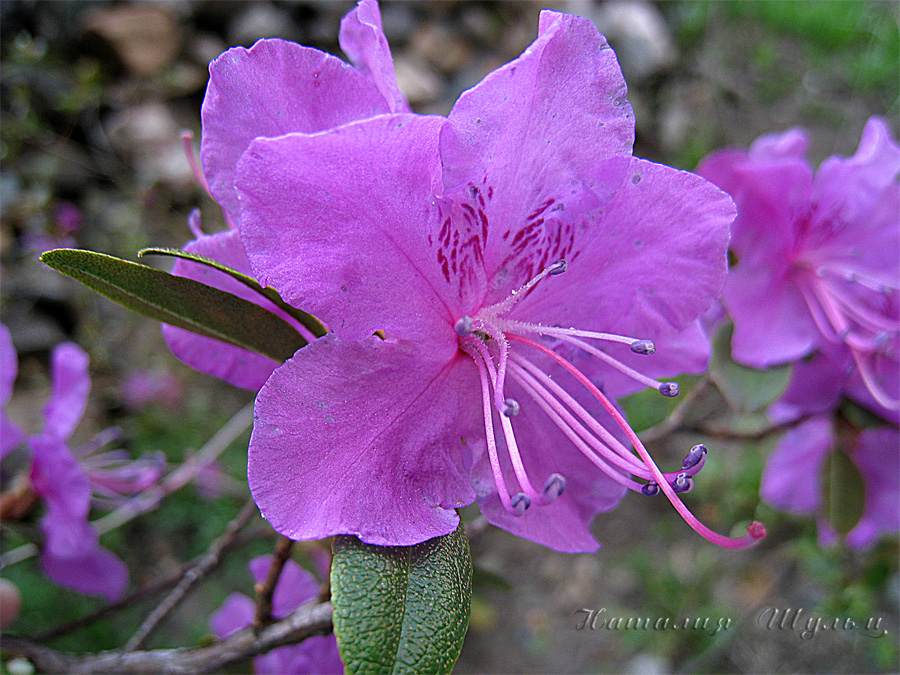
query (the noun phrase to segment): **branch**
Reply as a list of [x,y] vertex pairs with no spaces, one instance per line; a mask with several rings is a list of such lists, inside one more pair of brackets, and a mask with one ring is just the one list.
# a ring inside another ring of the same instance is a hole
[[231,521],[222,535],[211,544],[207,552],[197,565],[189,569],[174,589],[148,616],[124,647],[124,652],[131,652],[143,647],[152,632],[158,625],[181,601],[192,587],[220,562],[224,552],[232,546],[238,533],[257,511],[256,505],[251,498],[244,506],[236,517]]
[[220,671],[230,664],[267,652],[275,648],[300,642],[311,636],[329,634],[332,630],[332,606],[330,602],[303,605],[287,617],[260,630],[249,627],[210,647],[127,652],[119,650],[95,654],[78,654],[55,651],[26,639],[7,635],[3,636],[3,650],[15,656],[28,658],[39,672],[51,674],[57,673],[82,674],[112,674],[131,673],[135,674],[186,675]]
[[274,591],[285,564],[290,556],[294,541],[282,535],[276,544],[272,560],[265,579],[256,586],[257,597],[256,610],[253,625],[258,628],[268,624],[272,622],[272,604]]

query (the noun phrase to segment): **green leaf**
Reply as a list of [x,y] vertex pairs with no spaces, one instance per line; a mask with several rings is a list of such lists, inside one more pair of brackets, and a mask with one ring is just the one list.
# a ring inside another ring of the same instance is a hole
[[836,449],[829,454],[825,464],[822,478],[823,484],[823,499],[826,519],[839,534],[846,535],[856,526],[863,514],[865,503],[865,486],[862,476],[854,463],[843,451]]
[[322,337],[328,332],[321,322],[315,317],[285,302],[274,288],[261,286],[255,279],[208,257],[174,248],[146,248],[138,251],[138,258],[147,255],[158,255],[176,257],[214,268],[228,275],[270,301],[290,316],[295,319],[317,337]]
[[368,673],[450,673],[460,653],[469,620],[472,568],[468,541],[461,523],[455,532],[411,547],[383,547],[368,545],[351,536],[335,536],[333,547],[334,555],[331,576],[334,629],[347,673],[359,674]]
[[756,412],[778,399],[785,390],[789,382],[792,369],[790,365],[779,366],[765,370],[759,370],[739,365],[731,359],[731,342],[734,326],[729,322],[719,328],[713,340],[710,368],[710,376],[730,405],[741,412],[748,413]]
[[96,252],[71,249],[57,249],[43,253],[40,260],[57,271],[78,281],[108,298],[147,317],[246,349],[259,353],[280,363],[288,359],[307,342],[292,326],[274,314],[255,304],[193,280]]

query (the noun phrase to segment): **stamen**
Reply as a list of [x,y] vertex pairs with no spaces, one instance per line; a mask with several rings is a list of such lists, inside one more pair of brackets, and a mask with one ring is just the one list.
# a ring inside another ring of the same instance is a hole
[[511,512],[513,515],[520,516],[531,506],[531,500],[525,493],[518,493],[510,499]]
[[656,388],[665,396],[673,397],[678,395],[679,391],[677,383],[663,383],[658,380],[649,377],[627,366],[608,354],[585,342],[569,335],[559,335],[557,339],[572,344],[612,366],[624,374],[644,385]]
[[829,273],[849,282],[856,283],[871,290],[881,293],[886,293],[892,290],[897,290],[898,286],[886,283],[882,280],[877,279],[864,272],[848,266],[834,263],[820,266],[816,269],[816,274],[821,277]]
[[510,496],[500,465],[493,428],[491,387],[488,381],[488,369],[479,352],[469,344],[461,344],[461,348],[472,357],[478,368],[481,382],[483,405],[483,414],[488,453],[493,477],[501,503],[508,512],[513,513]]
[[658,389],[662,395],[669,397],[674,397],[678,396],[679,392],[679,387],[678,383],[674,382],[669,382],[665,383],[661,383],[658,387]]
[[654,496],[659,494],[660,490],[659,485],[654,481],[650,481],[643,486],[641,490],[642,493],[647,496]]
[[506,398],[503,402],[501,413],[507,417],[513,417],[518,415],[520,411],[520,405],[515,399],[511,398]]
[[697,519],[684,504],[669,484],[638,437],[612,403],[594,384],[569,362],[545,346],[526,337],[510,334],[507,339],[531,346],[554,360],[581,383],[600,403],[626,435],[643,461],[651,471],[656,481],[672,504],[689,526],[709,541],[724,547],[734,549],[746,548],[755,544],[765,535],[764,525],[751,523],[745,536],[738,539],[721,535],[713,531]]
[[566,486],[566,479],[561,475],[557,473],[553,473],[548,477],[542,490],[543,504],[549,504],[556,500],[563,492]]
[[483,309],[479,314],[489,317],[497,317],[507,312],[513,307],[538,283],[548,275],[557,275],[565,272],[567,265],[566,260],[559,260],[546,268],[533,278],[519,288],[511,292],[509,296],[500,302]]
[[686,470],[693,468],[702,462],[704,462],[707,454],[707,449],[705,445],[701,444],[698,444],[693,446],[682,462],[682,468]]
[[678,474],[671,485],[675,493],[685,493],[690,491],[693,487],[693,479],[685,472]]
[[641,489],[641,484],[631,480],[608,464],[607,461],[614,463],[622,472],[635,473],[634,467],[629,466],[624,460],[592,435],[580,424],[532,377],[516,364],[511,375],[526,391],[582,454],[607,476],[630,490],[637,491]]
[[547,267],[547,272],[551,275],[558,275],[564,273],[567,269],[567,264],[566,260],[562,259]]
[[[511,320],[503,320],[496,323],[506,332],[529,333],[552,337],[567,336],[582,337],[618,343],[625,344],[631,347],[636,353],[649,354],[655,353],[655,346],[653,341],[615,334],[552,326],[543,326],[539,324],[532,324]],[[648,351],[639,351],[645,349]]]
[[464,316],[457,320],[454,327],[458,336],[463,337],[470,334],[472,330],[472,318],[469,316]]
[[[539,495],[529,480],[524,464],[518,449],[518,445],[515,436],[509,417],[501,414],[500,421],[506,443],[508,455],[521,489],[531,498],[538,499]],[[495,391],[497,386],[498,374],[495,370],[489,353],[483,343],[476,339],[471,339],[470,342],[482,359],[488,375],[493,382]]]
[[656,352],[655,344],[650,340],[643,339],[639,340],[635,340],[630,346],[631,350],[635,353],[645,355],[650,355]]
[[[514,353],[511,373],[514,378],[585,457],[612,479],[633,491],[642,491],[643,485],[625,477],[618,471],[624,471],[646,480],[650,480],[651,474],[644,465],[572,398],[545,374],[525,359]],[[536,378],[554,388],[555,393],[595,431],[604,441],[592,435]],[[686,472],[694,476],[703,467],[701,463]],[[678,473],[663,473],[667,480],[674,480]],[[516,362],[527,363],[528,371]],[[611,449],[614,444],[617,450]]]

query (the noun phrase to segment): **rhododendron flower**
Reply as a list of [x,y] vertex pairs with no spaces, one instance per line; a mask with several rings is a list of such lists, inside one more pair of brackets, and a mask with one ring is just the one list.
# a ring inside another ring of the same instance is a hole
[[[763,500],[783,510],[798,514],[817,514],[820,544],[827,545],[835,543],[838,536],[826,519],[823,510],[823,475],[827,457],[836,444],[835,432],[828,415],[818,415],[802,422],[785,434],[769,459],[763,474],[760,493]],[[891,427],[863,429],[848,455],[860,473],[864,484],[864,504],[861,518],[843,540],[852,548],[869,548],[882,534],[896,534],[900,527],[900,431]]]
[[[313,636],[298,644],[278,648],[254,659],[254,671],[259,675],[293,675],[343,673],[344,668],[339,654],[336,637],[332,634],[324,636]],[[318,595],[319,585],[311,574],[289,559],[285,564],[274,590],[272,615],[276,620],[286,617],[303,604],[312,600]],[[228,596],[220,609],[210,617],[210,625],[216,636],[223,639],[253,624],[255,613],[255,603],[247,596],[240,593],[233,593]],[[261,556],[251,560],[249,567],[256,583],[262,583],[272,562],[272,556]]]
[[795,361],[816,353],[814,364],[798,365],[784,405],[776,408],[776,416],[782,418],[828,409],[843,392],[886,417],[896,419],[898,405],[898,348],[900,344],[900,193],[897,188],[900,152],[884,121],[874,117],[866,123],[857,151],[852,158],[832,157],[822,163],[815,175],[804,157],[807,139],[799,129],[760,138],[747,150],[720,150],[702,161],[697,171],[730,193],[739,207],[733,230],[732,249],[739,260],[730,273],[722,299],[734,322],[733,356],[736,361],[758,369]]
[[[26,441],[32,453],[31,480],[34,490],[45,503],[46,513],[41,522],[44,538],[41,559],[43,569],[56,583],[85,593],[103,595],[114,600],[121,596],[128,584],[128,570],[119,558],[99,544],[98,534],[88,520],[93,493],[101,500],[113,500],[124,495],[138,493],[157,482],[165,468],[162,455],[150,456],[131,462],[120,452],[94,453],[118,434],[116,429],[107,429],[86,445],[73,452],[68,443],[85,410],[91,385],[88,369],[89,357],[79,346],[64,342],[53,349],[51,356],[51,395],[44,408],[44,429],[39,435],[27,436],[17,427],[9,436],[10,423],[4,416],[3,439],[4,454]],[[3,366],[3,383],[4,402],[9,399],[17,368],[17,357],[8,330],[0,323],[0,360]]]
[[[241,47],[228,50],[210,64],[210,78],[201,113],[203,127],[201,148],[202,172],[195,167],[196,175],[225,211],[231,230],[206,236],[199,229],[199,215],[192,216],[191,223],[196,238],[183,248],[188,251],[211,258],[248,275],[251,268],[234,226],[241,216],[233,177],[239,159],[254,138],[275,137],[292,132],[314,133],[379,114],[408,111],[408,105],[398,88],[376,0],[364,0],[341,22],[340,44],[353,66],[330,54],[280,39],[261,40],[249,49]],[[191,367],[245,389],[258,390],[278,364],[264,356],[166,325],[163,333],[174,354]],[[261,305],[292,323],[305,336],[312,339],[305,329],[271,304],[223,273],[191,262],[177,261],[173,272],[214,286]]]
[[[600,391],[595,382],[614,372],[674,396],[677,385],[652,379],[632,365],[652,362],[653,341],[690,329],[685,345],[703,338],[695,321],[719,294],[725,276],[728,229],[735,210],[729,198],[697,176],[631,157],[634,127],[624,82],[613,52],[590,21],[543,11],[537,40],[519,57],[461,96],[448,118],[390,113],[311,133],[252,139],[234,171],[238,230],[256,279],[277,289],[286,301],[323,319],[334,333],[313,342],[273,372],[258,395],[249,453],[249,485],[263,514],[279,532],[298,540],[350,533],[373,545],[409,545],[453,531],[459,522],[455,509],[477,498],[488,521],[562,551],[590,551],[598,547],[587,527],[594,514],[614,506],[627,488],[647,495],[663,491],[692,527],[724,546],[745,547],[764,535],[758,524],[736,541],[713,533],[694,518],[679,499],[705,461],[705,447],[694,447],[678,472],[662,473],[612,402],[613,384]],[[579,350],[594,363],[574,366],[571,351]]]

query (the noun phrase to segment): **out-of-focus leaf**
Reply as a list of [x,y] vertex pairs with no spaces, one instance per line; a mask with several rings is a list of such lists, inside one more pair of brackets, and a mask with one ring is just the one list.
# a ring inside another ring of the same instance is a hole
[[334,553],[331,576],[334,629],[347,673],[450,673],[459,655],[469,620],[472,568],[468,542],[461,523],[456,532],[409,547],[382,547],[368,545],[351,536],[335,536],[333,547]]
[[284,362],[308,342],[290,324],[258,305],[193,280],[172,275],[164,271],[95,252],[71,249],[56,249],[42,254],[41,262],[129,309],[156,320],[259,353],[278,362]]
[[731,406],[744,413],[750,413],[760,410],[778,399],[785,390],[789,382],[792,369],[790,365],[779,366],[765,370],[759,370],[736,364],[731,357],[731,343],[733,328],[731,322],[721,325],[713,340],[713,351],[710,363],[710,376]]
[[829,455],[825,464],[823,476],[823,499],[825,507],[825,517],[835,530],[844,536],[854,528],[862,516],[864,508],[865,486],[862,476],[852,460],[842,451],[836,449]]

